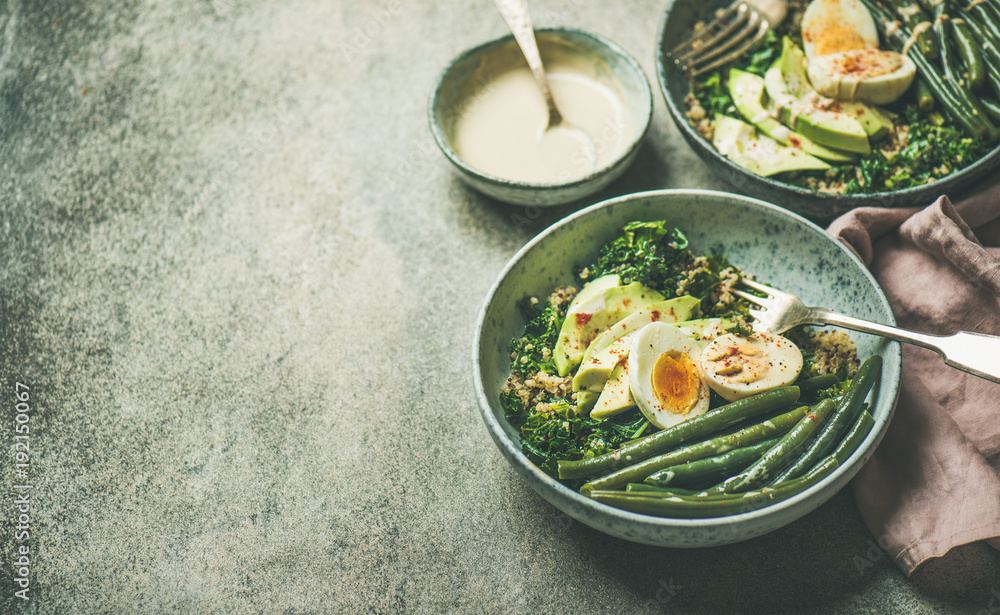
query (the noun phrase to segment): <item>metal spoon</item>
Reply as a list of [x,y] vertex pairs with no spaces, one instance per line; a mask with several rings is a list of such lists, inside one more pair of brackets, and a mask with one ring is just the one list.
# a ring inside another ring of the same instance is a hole
[[546,104],[548,112],[548,120],[539,137],[544,160],[547,152],[553,156],[562,155],[555,152],[565,152],[566,138],[577,142],[592,171],[596,164],[596,150],[591,136],[564,118],[556,106],[539,52],[528,10],[527,0],[494,0],[495,5],[512,33],[538,84]]

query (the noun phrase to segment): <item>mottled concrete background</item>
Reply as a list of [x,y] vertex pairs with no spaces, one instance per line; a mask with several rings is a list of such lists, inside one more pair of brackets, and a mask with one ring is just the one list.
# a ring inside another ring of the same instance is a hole
[[[848,492],[786,529],[746,544],[696,551],[663,550],[614,540],[567,519],[527,488],[497,453],[476,411],[470,375],[471,330],[482,298],[505,261],[531,236],[581,203],[517,224],[528,212],[483,198],[458,183],[428,135],[425,107],[436,74],[461,50],[505,31],[488,1],[144,0],[0,0],[0,399],[3,454],[0,514],[0,611],[7,613],[150,613],[729,612],[848,613],[1000,611],[997,556],[970,548],[906,581],[886,559],[860,520]],[[579,26],[623,43],[653,76],[653,39],[664,1],[535,0],[538,24]],[[724,187],[698,164],[673,127],[658,96],[654,128],[635,168],[598,198],[658,187]],[[18,382],[27,386],[30,456],[25,477],[15,473]],[[19,598],[20,548],[28,548],[28,601]],[[29,495],[29,517],[20,518],[16,501]]]

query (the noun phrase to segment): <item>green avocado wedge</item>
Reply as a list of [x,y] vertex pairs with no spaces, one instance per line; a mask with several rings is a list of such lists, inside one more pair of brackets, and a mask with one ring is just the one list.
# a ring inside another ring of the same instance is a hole
[[765,83],[763,78],[752,73],[733,68],[729,71],[728,89],[737,109],[746,120],[756,126],[758,130],[785,145],[799,149],[808,154],[832,162],[854,162],[857,156],[848,152],[839,151],[820,145],[800,134],[793,131],[781,123],[765,109]]
[[689,296],[681,296],[654,304],[645,309],[636,312],[610,327],[590,344],[585,352],[582,363],[586,363],[593,354],[607,349],[614,341],[652,322],[665,322],[670,323],[686,321],[699,315],[699,299]]
[[820,95],[813,87],[809,79],[807,69],[808,61],[804,52],[787,37],[784,37],[782,43],[782,54],[778,61],[783,77],[793,96],[801,99],[816,100],[821,107],[830,112],[850,117],[859,123],[871,141],[876,141],[887,135],[893,128],[893,122],[886,113],[875,107],[859,101],[849,101],[837,100]]
[[766,91],[769,99],[769,111],[777,116],[782,123],[810,139],[825,146],[864,155],[870,154],[871,149],[867,134],[859,122],[852,117],[824,110],[805,99],[801,99],[791,94],[780,66],[778,62],[766,71],[764,78]]
[[783,42],[782,54],[764,74],[765,89],[769,100],[769,110],[785,125],[817,143],[832,148],[865,155],[871,152],[868,135],[863,126],[852,116],[827,110],[824,103],[831,101],[817,94],[809,82],[805,67],[805,57],[803,53],[787,36]]
[[765,135],[759,134],[754,127],[740,120],[723,115],[717,115],[714,122],[715,126],[713,144],[719,152],[736,164],[759,176],[766,177],[786,172],[812,170],[825,170],[830,168],[829,164],[798,149],[784,145]]
[[633,313],[665,299],[662,294],[637,282],[623,286],[613,286],[593,295],[576,305],[574,310],[569,310],[560,330],[559,336],[554,349],[554,362],[559,376],[565,376],[580,363],[588,346],[601,334],[611,326]]

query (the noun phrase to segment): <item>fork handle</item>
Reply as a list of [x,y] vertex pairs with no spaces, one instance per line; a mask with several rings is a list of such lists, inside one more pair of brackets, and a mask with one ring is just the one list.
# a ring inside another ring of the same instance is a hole
[[928,335],[852,317],[821,308],[811,308],[809,321],[815,324],[833,325],[889,338],[899,342],[904,342],[930,349],[941,355],[946,364],[994,382],[1000,383],[1000,337],[963,331],[947,336]]

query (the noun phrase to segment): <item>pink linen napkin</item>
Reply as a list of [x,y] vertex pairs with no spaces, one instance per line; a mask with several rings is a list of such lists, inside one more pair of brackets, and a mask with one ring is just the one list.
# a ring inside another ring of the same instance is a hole
[[[953,547],[981,540],[1000,550],[1000,386],[945,365],[936,353],[904,343],[902,350],[902,383],[894,417],[881,445],[851,484],[864,520],[880,546],[908,576],[927,559],[945,555]],[[900,327],[932,334],[949,334],[960,330],[1000,335],[1000,177],[954,206],[944,195],[928,207],[907,209],[859,208],[835,220],[827,230],[851,247],[869,268],[886,294]]]

